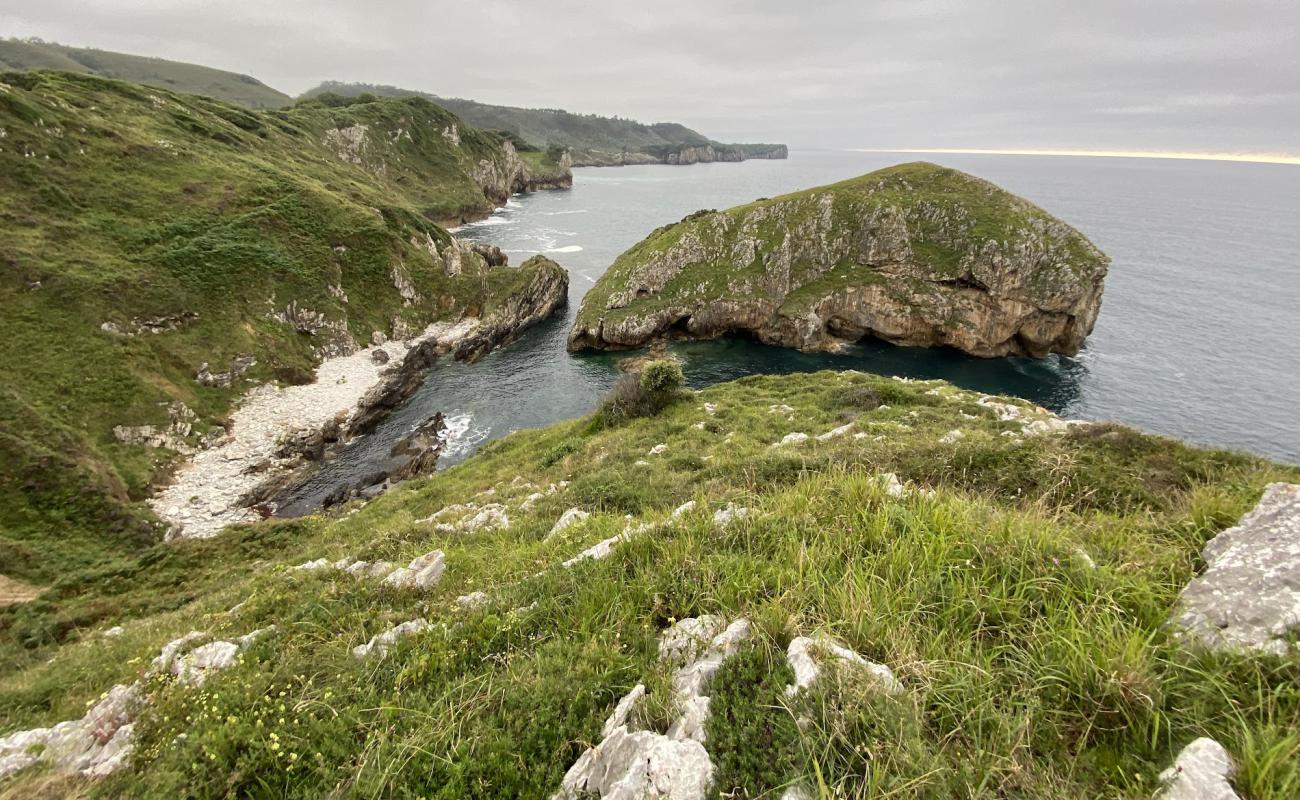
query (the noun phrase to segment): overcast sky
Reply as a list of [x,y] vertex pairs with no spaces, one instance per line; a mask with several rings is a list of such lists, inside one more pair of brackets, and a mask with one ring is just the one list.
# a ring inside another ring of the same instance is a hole
[[727,141],[783,141],[795,146],[886,148],[958,147],[1280,152],[1300,155],[1300,0],[657,0],[581,2],[574,0],[180,0],[0,0],[0,33],[195,62],[250,74],[293,95],[327,79],[383,83],[503,104],[556,107],[656,121],[679,121]]

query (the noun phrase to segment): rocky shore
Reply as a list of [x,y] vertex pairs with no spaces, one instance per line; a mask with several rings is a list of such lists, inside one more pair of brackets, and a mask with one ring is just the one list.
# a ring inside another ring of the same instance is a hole
[[[298,386],[261,385],[247,393],[232,415],[227,434],[192,456],[175,475],[173,481],[148,501],[154,512],[172,527],[168,538],[207,538],[215,535],[228,525],[252,522],[275,512],[266,502],[299,479],[325,454],[329,446],[365,431],[418,387],[422,375],[437,358],[448,355],[459,360],[474,361],[567,303],[568,275],[552,262],[537,269],[530,283],[484,317],[466,317],[456,322],[436,322],[410,339],[377,343],[349,354],[324,360],[317,369],[314,383]],[[433,467],[441,442],[435,434],[418,452],[407,452],[391,472],[399,480]],[[371,483],[388,482],[389,474]]]
[[813,351],[830,350],[870,337],[908,346],[949,346],[977,356],[1076,354],[1096,322],[1109,260],[1079,232],[1030,203],[978,178],[931,164],[917,163],[888,168],[848,181],[720,211],[702,211],[656,231],[615,261],[584,299],[569,338],[569,350],[635,348],[663,338],[706,339],[728,334],[750,335],[768,344]]

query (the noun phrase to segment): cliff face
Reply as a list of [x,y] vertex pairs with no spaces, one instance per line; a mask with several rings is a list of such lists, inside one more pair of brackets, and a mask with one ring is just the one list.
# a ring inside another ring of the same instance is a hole
[[710,338],[729,333],[750,334],[768,344],[823,351],[869,337],[909,346],[951,346],[977,356],[1076,354],[1096,322],[1108,259],[1078,232],[1031,204],[975,177],[921,162],[886,169],[853,180],[717,212],[700,212],[658,231],[620,257],[585,297],[569,339],[569,349],[636,347],[660,337]]

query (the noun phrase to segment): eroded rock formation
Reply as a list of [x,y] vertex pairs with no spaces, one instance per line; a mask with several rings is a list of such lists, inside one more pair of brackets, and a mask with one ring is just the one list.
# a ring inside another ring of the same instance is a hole
[[1075,354],[1097,320],[1108,259],[1080,233],[1035,206],[983,180],[932,164],[914,163],[881,170],[856,179],[717,212],[704,210],[659,230],[620,257],[586,296],[569,337],[570,350],[633,348],[664,338],[711,338],[731,333],[752,335],[765,343],[808,350],[828,350],[869,337],[909,346],[951,346],[977,356]]

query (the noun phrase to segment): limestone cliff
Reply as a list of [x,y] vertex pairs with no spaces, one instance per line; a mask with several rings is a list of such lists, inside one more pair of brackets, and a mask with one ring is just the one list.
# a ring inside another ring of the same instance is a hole
[[852,180],[718,212],[705,210],[655,232],[617,259],[584,299],[569,338],[570,350],[633,348],[662,337],[709,338],[731,333],[749,334],[768,344],[823,351],[870,337],[910,346],[951,346],[977,356],[1075,354],[1095,324],[1109,260],[1079,232],[1031,204],[979,178],[924,162],[890,167]]

